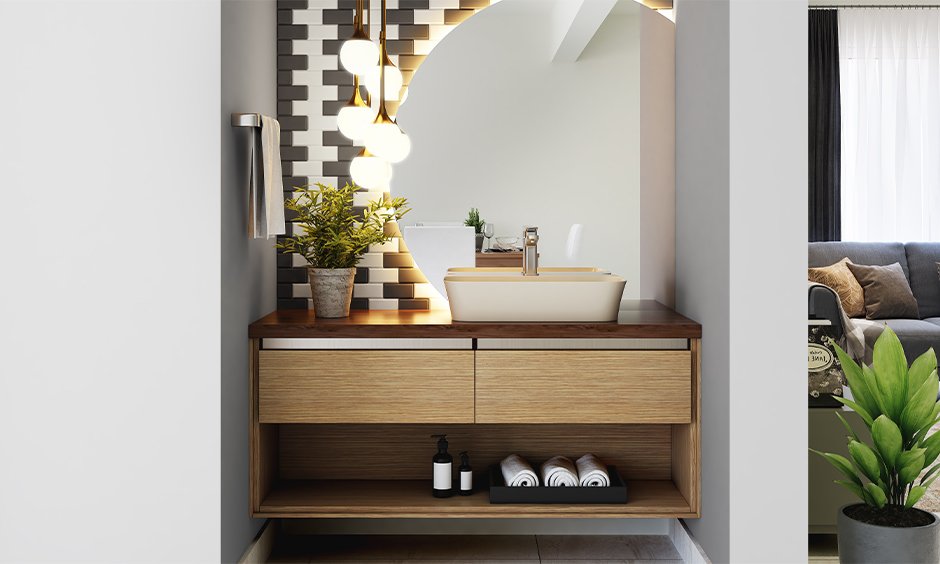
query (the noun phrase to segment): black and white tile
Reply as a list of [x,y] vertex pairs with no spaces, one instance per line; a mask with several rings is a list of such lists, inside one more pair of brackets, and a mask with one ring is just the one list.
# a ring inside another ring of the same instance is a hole
[[[342,185],[349,181],[349,163],[361,149],[337,131],[336,115],[352,94],[353,76],[341,68],[337,57],[340,47],[352,31],[355,0],[278,0],[278,116],[282,130],[281,148],[286,198],[293,187],[314,182]],[[396,228],[390,243],[371,247],[358,266],[352,304],[353,309],[395,310],[400,309],[424,309],[443,306],[440,298],[414,264]],[[387,43],[390,57],[403,73],[405,87],[433,46],[457,25],[490,4],[492,0],[387,0]],[[310,308],[305,259],[296,255],[280,254],[277,261],[278,309]],[[379,35],[380,0],[370,0],[370,36],[376,41]],[[383,193],[363,191],[356,195],[353,207],[363,207],[371,200],[383,197]],[[389,109],[393,114],[397,107],[390,103]]]

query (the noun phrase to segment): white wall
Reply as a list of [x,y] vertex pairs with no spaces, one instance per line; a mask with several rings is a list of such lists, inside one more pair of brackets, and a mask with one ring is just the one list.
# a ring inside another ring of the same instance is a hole
[[714,562],[797,562],[806,560],[806,448],[804,328],[806,247],[806,3],[792,0],[679,0],[676,11],[677,59],[677,310],[703,323],[703,517],[689,523],[694,534]]
[[[463,220],[469,207],[479,207],[484,220],[495,223],[497,235],[520,236],[523,224],[539,225],[541,265],[566,264],[565,243],[571,223],[586,225],[578,263],[606,268],[628,279],[625,298],[641,297],[641,179],[640,12],[646,9],[629,1],[607,18],[576,63],[553,62],[554,45],[551,30],[556,24],[553,4],[536,0],[505,0],[482,11],[453,30],[435,48],[416,73],[397,118],[413,142],[412,154],[393,169],[392,193],[408,197],[413,209],[403,222]],[[651,238],[661,233],[660,240],[672,240],[672,212],[648,228]],[[669,34],[658,33],[647,40],[672,42]],[[672,279],[673,260],[657,266],[668,271],[665,278]],[[671,204],[672,188],[670,177],[667,197]],[[654,13],[668,28],[672,23]],[[671,121],[664,127],[671,135]]]
[[218,117],[221,129],[222,153],[222,226],[221,328],[222,336],[222,469],[222,561],[228,562],[237,560],[250,542],[263,521],[248,517],[248,344],[247,327],[253,321],[276,308],[276,256],[273,241],[248,239],[247,234],[247,161],[250,133],[246,128],[232,128],[229,121],[231,112],[257,112],[276,116],[276,0],[226,0],[222,5],[221,111]]
[[0,106],[3,112],[0,166],[3,196],[0,247],[4,270],[0,284],[0,561],[219,561],[219,547],[219,385],[219,1],[164,2],[0,2]]

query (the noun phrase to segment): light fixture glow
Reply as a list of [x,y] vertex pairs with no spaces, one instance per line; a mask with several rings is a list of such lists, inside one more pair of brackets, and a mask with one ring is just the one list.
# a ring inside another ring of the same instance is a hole
[[359,78],[355,75],[354,80],[353,93],[347,105],[340,109],[337,116],[337,123],[339,131],[345,136],[354,140],[363,138],[369,127],[373,122],[375,117],[375,113],[370,106],[365,103],[360,95],[359,86]]
[[365,145],[369,152],[391,163],[399,163],[407,157],[411,149],[411,142],[407,135],[403,133],[393,121],[378,121],[368,126],[364,137]]
[[358,75],[364,75],[372,69],[377,66],[378,54],[378,47],[370,39],[352,38],[344,42],[340,50],[340,61],[343,67],[351,73]]
[[390,187],[390,181],[392,174],[392,167],[387,161],[371,154],[366,148],[358,156],[353,159],[350,165],[350,174],[354,183],[357,185],[370,190],[379,190],[388,191]]
[[356,75],[362,75],[377,65],[379,58],[379,50],[377,45],[371,41],[364,27],[363,15],[364,11],[364,0],[357,0],[353,34],[341,47],[339,57],[342,66],[348,71]]
[[[403,76],[401,72],[386,56],[384,68],[385,72],[385,83],[384,96],[386,100],[396,101],[399,99],[401,90],[403,86]],[[367,70],[364,76],[365,85],[370,94],[375,97],[378,97],[380,88],[379,84],[381,79],[380,75],[382,68],[379,64],[374,64],[371,68]]]
[[368,107],[346,106],[339,111],[337,118],[338,129],[346,137],[354,140],[363,138],[371,124],[374,118],[372,110]]

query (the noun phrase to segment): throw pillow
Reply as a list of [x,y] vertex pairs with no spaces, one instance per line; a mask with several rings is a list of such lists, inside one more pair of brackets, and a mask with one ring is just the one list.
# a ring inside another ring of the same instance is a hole
[[825,285],[833,289],[839,297],[846,315],[850,317],[860,317],[865,315],[865,304],[863,290],[855,276],[849,269],[847,265],[852,263],[848,258],[844,258],[840,261],[827,267],[808,268],[808,280]]
[[903,318],[919,318],[918,306],[906,277],[899,263],[895,263],[885,266],[873,266],[859,265],[848,263],[848,267],[863,288],[865,304],[865,314],[868,319]]

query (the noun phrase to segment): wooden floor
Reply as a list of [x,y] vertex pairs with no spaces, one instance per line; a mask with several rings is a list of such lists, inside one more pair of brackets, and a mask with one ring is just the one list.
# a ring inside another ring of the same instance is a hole
[[418,563],[426,564],[430,562],[467,563],[483,562],[496,563],[560,563],[568,562],[580,564],[598,563],[619,564],[681,564],[680,556],[667,536],[651,535],[617,536],[548,536],[522,535],[484,536],[480,535],[378,536],[349,535],[345,536],[306,536],[282,537],[268,562],[277,563],[370,562]]

